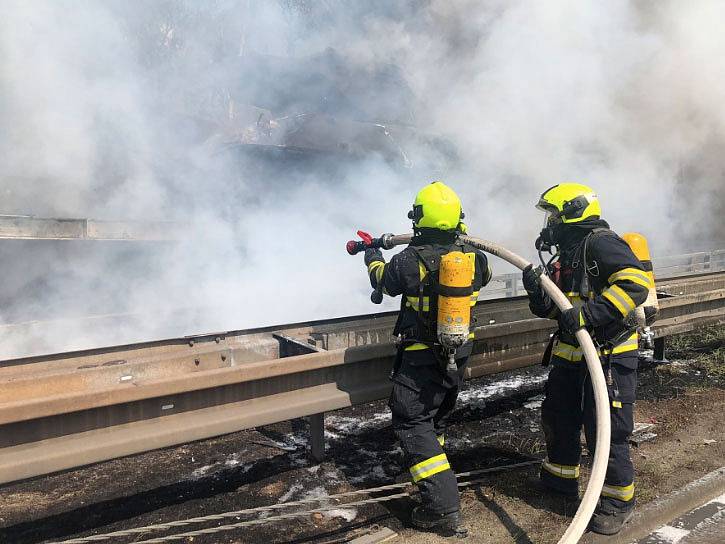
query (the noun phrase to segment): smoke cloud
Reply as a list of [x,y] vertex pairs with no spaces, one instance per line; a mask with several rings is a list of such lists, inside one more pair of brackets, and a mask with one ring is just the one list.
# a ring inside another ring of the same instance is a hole
[[[460,193],[471,232],[531,257],[542,218],[533,206],[544,189],[564,180],[593,185],[614,230],[644,232],[658,255],[720,243],[725,235],[723,200],[725,125],[725,38],[719,28],[725,6],[717,1],[600,2],[561,0],[542,3],[496,0],[371,1],[245,0],[171,1],[5,0],[0,28],[0,213],[59,217],[178,222],[185,240],[172,243],[0,241],[4,280],[0,293],[2,358],[38,353],[375,311],[361,259],[347,256],[342,246],[360,228],[376,233],[409,231],[406,213],[417,189],[433,179],[443,179]],[[123,313],[124,319],[70,319]],[[50,320],[52,325],[9,325]],[[509,270],[494,259],[495,274]]]

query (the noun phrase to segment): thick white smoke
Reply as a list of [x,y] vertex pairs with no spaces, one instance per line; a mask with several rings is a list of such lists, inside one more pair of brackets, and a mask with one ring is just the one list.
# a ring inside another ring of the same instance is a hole
[[[188,241],[179,244],[0,242],[6,269],[0,316],[5,323],[103,313],[128,313],[138,316],[110,331],[86,322],[63,321],[53,328],[8,328],[1,354],[9,356],[375,311],[360,258],[347,257],[342,246],[358,228],[379,232],[409,230],[406,212],[418,187],[440,177],[460,192],[472,233],[504,243],[533,258],[532,244],[542,221],[533,206],[542,190],[560,181],[581,181],[596,188],[613,229],[642,231],[661,252],[680,251],[695,242],[722,240],[725,121],[725,38],[717,25],[725,15],[725,5],[718,1],[682,2],[504,1],[282,1],[5,1],[0,22],[0,213],[127,220],[173,220],[193,225]],[[250,142],[246,126],[278,128],[288,136],[296,134],[295,114],[324,114],[324,123],[311,138],[326,149],[322,166],[222,149],[222,142]],[[390,136],[381,138],[369,122],[386,125]],[[423,146],[424,134],[439,137],[438,144]],[[391,148],[405,157],[390,161]]]

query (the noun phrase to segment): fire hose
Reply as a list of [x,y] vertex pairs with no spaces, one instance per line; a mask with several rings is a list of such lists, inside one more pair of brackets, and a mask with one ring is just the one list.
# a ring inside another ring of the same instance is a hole
[[[585,531],[597,504],[604,482],[608,461],[610,445],[610,423],[609,400],[604,374],[596,348],[588,332],[584,328],[576,332],[576,337],[583,352],[593,387],[596,412],[596,443],[593,464],[587,487],[578,509],[567,530],[558,542],[562,544],[576,544]],[[392,234],[384,234],[379,238],[374,238],[366,233],[358,231],[363,241],[349,241],[345,249],[352,255],[369,248],[391,249],[396,246],[410,244],[413,234],[396,235]],[[462,234],[458,240],[502,259],[522,270],[531,264],[525,259],[495,243]],[[539,279],[541,286],[560,310],[564,311],[573,307],[568,299],[546,275],[542,274]]]

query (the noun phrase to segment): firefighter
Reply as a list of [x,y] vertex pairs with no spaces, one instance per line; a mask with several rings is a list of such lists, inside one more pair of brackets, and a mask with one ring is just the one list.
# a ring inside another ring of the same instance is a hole
[[461,522],[459,497],[456,479],[444,450],[446,420],[454,408],[465,367],[472,348],[470,340],[457,350],[455,360],[457,371],[449,372],[436,337],[437,274],[442,256],[452,251],[462,251],[473,263],[473,275],[470,305],[474,307],[480,289],[490,281],[491,273],[486,256],[475,248],[457,241],[457,235],[465,231],[461,203],[456,193],[442,182],[435,181],[423,188],[417,195],[408,216],[413,222],[414,237],[409,245],[387,263],[378,249],[366,249],[365,260],[373,289],[382,287],[388,296],[402,296],[400,312],[393,334],[399,340],[396,361],[391,376],[393,387],[389,403],[394,431],[402,447],[412,480],[419,486],[422,502],[411,513],[412,524],[418,528],[451,531],[460,535],[466,532]]
[[529,295],[530,309],[535,315],[558,320],[559,327],[547,349],[544,364],[551,364],[542,407],[542,425],[545,434],[548,456],[540,472],[540,484],[573,500],[577,500],[581,450],[580,433],[584,425],[587,447],[593,456],[596,436],[594,399],[591,381],[575,333],[584,327],[590,333],[599,350],[608,389],[611,417],[611,444],[605,483],[589,527],[594,532],[609,535],[618,533],[632,514],[635,505],[634,472],[627,440],[632,433],[638,359],[638,335],[631,319],[634,309],[646,300],[651,279],[626,242],[613,232],[602,218],[599,201],[592,188],[576,183],[562,183],[546,189],[536,207],[545,212],[545,224],[535,245],[539,251],[558,249],[547,265],[547,273],[569,299],[574,308],[561,312],[543,290],[537,280],[542,268],[527,267],[523,273],[524,286]]

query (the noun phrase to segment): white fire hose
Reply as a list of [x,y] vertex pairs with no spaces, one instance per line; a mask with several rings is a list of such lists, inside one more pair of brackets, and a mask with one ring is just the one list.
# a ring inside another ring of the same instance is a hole
[[[558,544],[576,544],[584,533],[597,504],[604,482],[608,461],[610,445],[610,420],[609,401],[605,378],[597,351],[589,334],[584,328],[576,332],[576,337],[583,351],[593,388],[595,401],[597,426],[595,455],[591,472],[587,487],[578,509],[568,529],[560,539]],[[522,270],[531,264],[523,258],[495,243],[468,236],[459,236],[459,240],[502,259]],[[561,311],[573,308],[568,299],[547,276],[541,275],[540,280],[541,286]],[[404,235],[382,235],[383,247],[388,250],[395,246],[411,243],[412,234]]]

